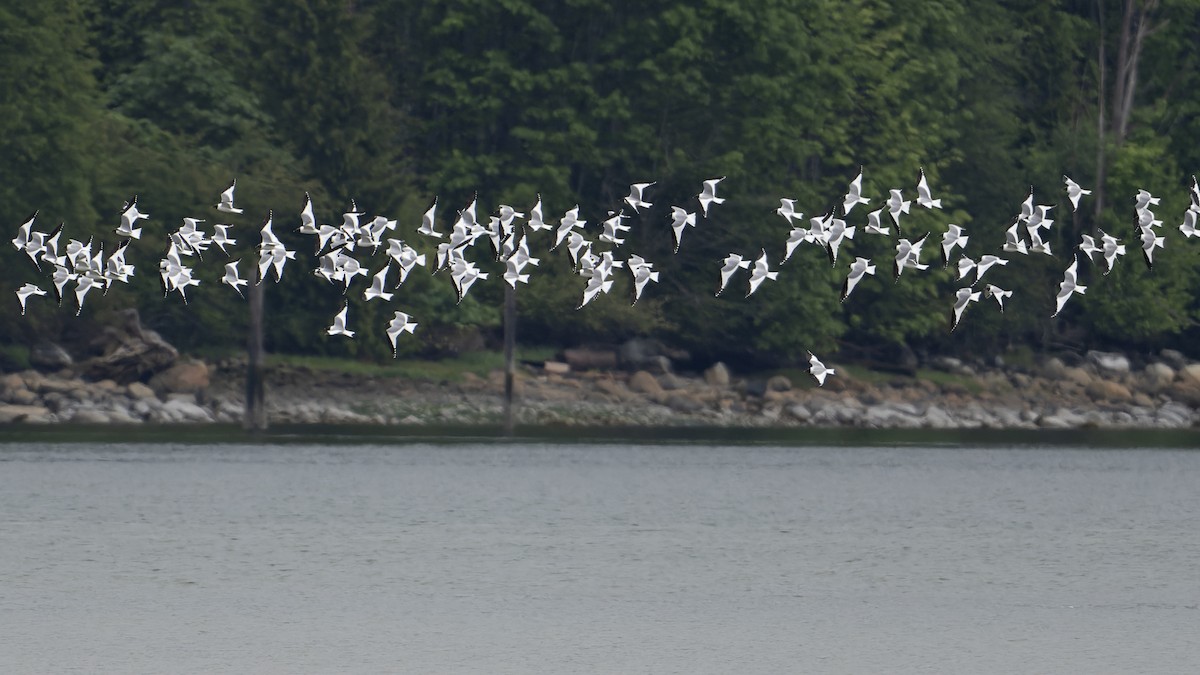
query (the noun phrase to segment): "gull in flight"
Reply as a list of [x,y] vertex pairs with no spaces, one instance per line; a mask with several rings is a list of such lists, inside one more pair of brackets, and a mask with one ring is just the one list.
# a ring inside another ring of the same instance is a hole
[[760,256],[754,263],[749,282],[749,289],[746,295],[748,297],[753,294],[764,280],[776,280],[778,276],[778,271],[773,271],[769,269],[766,251],[762,248]]
[[1185,211],[1183,223],[1178,228],[1185,237],[1190,238],[1196,236],[1200,236],[1200,230],[1197,229],[1197,215],[1200,210],[1190,207]]
[[836,265],[838,253],[841,244],[847,239],[853,240],[855,233],[855,226],[847,226],[846,221],[838,218],[831,218],[825,232],[825,236],[824,243],[828,252],[831,264]]
[[28,298],[33,295],[45,296],[48,292],[33,284],[29,283],[24,283],[16,292],[21,308],[21,313],[23,317],[26,313],[26,303]]
[[369,301],[378,298],[388,301],[392,300],[393,294],[385,291],[387,274],[390,269],[390,261],[377,273],[373,276],[371,284],[364,292],[364,300]]
[[579,204],[566,212],[560,222],[555,234],[555,244],[549,250],[553,250],[557,247],[572,234],[578,234],[573,232],[574,228],[583,228],[588,221],[579,219]]
[[956,329],[969,303],[974,302],[978,302],[982,294],[978,291],[973,291],[971,287],[963,288],[957,290],[953,307],[951,333]]
[[415,329],[418,324],[412,321],[409,315],[401,311],[395,311],[394,316],[389,322],[386,331],[389,340],[393,349],[393,357],[397,358],[397,340],[399,335],[404,332],[415,334]]
[[844,303],[856,286],[862,279],[866,275],[875,275],[876,270],[876,266],[872,264],[868,258],[858,257],[851,264],[849,274],[843,284],[840,301]]
[[422,217],[422,225],[417,229],[418,233],[431,237],[440,238],[444,236],[444,233],[436,231],[435,224],[436,211],[439,199],[435,196],[434,200]]
[[21,251],[27,250],[31,235],[31,230],[39,211],[35,211],[18,229],[18,234],[11,242],[16,250]]
[[785,264],[793,254],[796,248],[802,243],[813,241],[812,233],[809,229],[801,227],[795,227],[790,230],[789,237],[785,244],[785,254],[780,263]]
[[1106,271],[1103,273],[1107,276],[1112,270],[1118,258],[1126,254],[1126,249],[1125,245],[1121,244],[1118,239],[1109,235],[1102,230],[1098,230],[1101,236],[1101,240],[1103,251],[1103,257],[1106,264]]
[[529,226],[532,231],[548,230],[552,227],[544,222],[542,199],[539,192],[537,196],[537,202],[530,210],[530,215],[528,221]]
[[941,199],[932,199],[923,167],[920,170],[920,175],[917,187],[918,194],[917,203],[921,206],[927,209],[942,209]]
[[864,232],[871,234],[886,235],[890,234],[890,228],[881,225],[881,215],[884,209],[881,208],[868,213],[868,223],[864,228]]
[[300,234],[311,235],[318,235],[319,231],[313,209],[312,201],[310,196],[306,191],[305,196],[305,202],[300,214],[301,218],[301,225],[297,230]]
[[[1008,264],[1008,260],[1000,258],[991,254],[986,254],[980,257],[979,261],[973,265],[976,275],[976,280],[972,284],[978,283],[987,270],[996,265],[1005,266]],[[960,260],[959,267],[961,273],[963,265]]]
[[909,267],[921,271],[928,269],[928,265],[919,263],[922,247],[928,235],[928,232],[914,243],[905,238],[899,239],[893,269],[897,283],[905,267]]
[[830,375],[836,374],[834,368],[828,368],[809,350],[809,364],[810,362],[809,372],[815,379],[819,386],[823,386],[826,378]]
[[1016,252],[1024,255],[1028,255],[1028,251],[1026,243],[1020,238],[1019,229],[1020,223],[1019,218],[1005,233],[1005,242],[1003,245],[1002,250],[1006,252]]
[[725,199],[716,196],[717,184],[722,181],[726,177],[721,177],[703,181],[703,186],[702,190],[697,196],[702,208],[703,213],[705,218],[707,218],[710,204],[720,204],[724,203]]
[[230,252],[225,248],[236,244],[236,239],[229,237],[228,230],[233,226],[228,224],[214,224],[215,233],[210,241],[215,244],[228,256]]
[[850,183],[846,194],[843,201],[843,214],[848,215],[853,208],[859,204],[868,204],[871,199],[862,197],[862,187],[863,171],[860,165],[860,170],[857,176]]
[[138,220],[149,218],[148,214],[142,213],[137,209],[137,195],[125,204],[121,216],[121,224],[115,231],[116,234],[137,239],[141,238],[142,228],[134,228]]
[[631,185],[629,195],[623,200],[630,205],[637,214],[640,208],[649,208],[653,204],[643,200],[643,191],[647,188],[656,184],[655,182],[649,182],[645,183],[636,183]]
[[327,332],[328,336],[342,335],[353,339],[355,332],[347,329],[348,313],[348,302],[346,302],[340,312],[335,315],[332,325],[328,327]]
[[1064,280],[1060,283],[1059,290],[1056,297],[1056,311],[1052,314],[1052,318],[1057,316],[1061,311],[1068,299],[1074,294],[1078,294],[1083,295],[1086,290],[1085,286],[1078,285],[1077,280],[1077,257],[1074,257],[1072,264],[1064,271]]
[[802,220],[804,214],[795,209],[796,199],[780,198],[781,206],[776,209],[776,213],[788,220],[789,224]]
[[749,268],[751,261],[743,258],[740,254],[731,253],[724,259],[721,271],[721,284],[715,296],[720,296],[731,278],[738,268],[744,269]]
[[620,234],[630,230],[632,226],[622,225],[622,221],[628,218],[622,211],[615,213],[609,211],[611,217],[603,222],[603,233],[598,236],[598,240],[618,246],[624,244],[625,240]]
[[1088,259],[1088,260],[1094,264],[1096,263],[1096,254],[1103,254],[1103,249],[1097,246],[1093,237],[1084,233],[1081,237],[1081,242],[1078,247],[1079,251],[1083,253]]
[[1079,200],[1082,196],[1091,195],[1092,191],[1083,188],[1077,183],[1067,176],[1063,174],[1063,178],[1068,198],[1072,205],[1072,210],[1077,212]]
[[1140,238],[1142,245],[1142,249],[1143,257],[1148,269],[1153,270],[1153,252],[1155,248],[1164,248],[1165,238],[1157,235],[1151,227],[1140,227]]
[[234,179],[229,186],[221,193],[219,202],[215,207],[218,211],[236,214],[242,214],[245,210],[234,207],[234,194],[236,186],[236,179]]
[[1003,289],[993,284],[989,284],[985,286],[984,296],[990,298],[994,298],[999,306],[1002,314],[1004,310],[1004,300],[1012,296],[1012,291]]
[[1161,200],[1144,189],[1139,189],[1135,199],[1135,208],[1139,211],[1146,209],[1152,205],[1159,205]]
[[964,230],[961,226],[954,224],[949,224],[947,232],[943,234],[941,245],[943,267],[947,266],[951,252],[956,246],[965,250],[970,236],[964,234]]
[[646,261],[640,256],[636,255],[632,255],[627,262],[627,266],[633,277],[634,287],[634,296],[632,304],[636,304],[648,283],[653,282],[657,283],[659,280],[659,272],[653,269],[653,264]]
[[891,189],[887,206],[890,215],[897,228],[900,233],[900,215],[910,213],[911,201],[903,199],[902,193],[902,189]]
[[674,235],[675,242],[674,253],[678,253],[682,239],[683,234],[686,227],[695,227],[696,223],[696,214],[693,212],[689,212],[682,208],[677,206],[672,206],[672,223],[671,225]]
[[230,286],[244,298],[242,287],[248,284],[247,280],[240,278],[238,268],[240,258],[232,261],[224,265],[225,272],[220,282]]

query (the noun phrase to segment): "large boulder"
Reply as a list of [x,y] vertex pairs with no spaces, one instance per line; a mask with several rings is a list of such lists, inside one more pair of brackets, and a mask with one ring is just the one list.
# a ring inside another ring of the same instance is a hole
[[1091,363],[1100,371],[1109,375],[1124,375],[1129,373],[1131,369],[1131,365],[1129,359],[1124,355],[1117,353],[1103,352],[1092,350],[1087,353],[1086,357],[1087,361]]
[[178,363],[163,371],[158,373],[149,380],[148,386],[156,392],[165,393],[188,393],[193,394],[205,391],[210,383],[209,367],[204,363],[196,361]]
[[730,373],[726,365],[722,362],[717,362],[704,371],[704,378],[707,383],[713,386],[721,387],[725,387],[729,386],[731,379]]
[[569,366],[572,371],[605,370],[610,370],[616,368],[618,361],[617,353],[612,350],[593,349],[581,348],[566,349],[563,353],[563,359]]
[[81,363],[78,370],[86,379],[94,380],[110,379],[122,384],[145,380],[175,364],[179,356],[178,351],[156,332],[142,327],[136,309],[128,309],[118,312],[118,322],[105,326],[91,342],[92,352],[99,354]]

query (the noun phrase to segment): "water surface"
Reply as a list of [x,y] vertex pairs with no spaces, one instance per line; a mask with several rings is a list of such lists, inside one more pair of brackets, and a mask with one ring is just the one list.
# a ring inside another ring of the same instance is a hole
[[0,444],[0,667],[5,672],[144,672],[765,673],[798,672],[1192,672],[1200,657],[1200,537],[1200,453],[1185,450],[1034,447],[619,445],[454,442],[438,444]]

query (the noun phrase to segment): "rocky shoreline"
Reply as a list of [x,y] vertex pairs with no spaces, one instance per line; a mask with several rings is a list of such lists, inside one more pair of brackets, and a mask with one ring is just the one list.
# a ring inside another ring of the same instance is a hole
[[[1069,360],[1053,357],[1042,359],[1033,367],[982,367],[947,358],[935,359],[925,377],[838,373],[819,389],[806,377],[796,382],[784,375],[736,377],[721,363],[696,374],[673,373],[669,360],[660,357],[643,363],[640,369],[624,369],[605,353],[578,353],[567,359],[522,366],[515,383],[517,423],[528,425],[586,426],[649,426],[928,428],[937,429],[1135,428],[1180,429],[1200,425],[1200,367],[1175,352],[1168,351],[1138,366],[1125,355],[1095,352]],[[0,376],[0,424],[237,424],[242,421],[245,364],[233,358],[212,364],[180,358],[142,383],[85,377],[89,369],[67,365],[52,371],[25,370]],[[458,381],[426,382],[280,366],[267,371],[268,419],[275,424],[473,425],[498,423],[503,418],[503,374],[496,370],[485,377],[465,372]]]

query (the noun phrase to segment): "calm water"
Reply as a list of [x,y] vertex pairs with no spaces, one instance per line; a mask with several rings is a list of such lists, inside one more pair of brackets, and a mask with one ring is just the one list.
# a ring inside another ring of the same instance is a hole
[[9,444],[0,446],[0,669],[8,672],[833,673],[1195,672],[1200,651],[1200,452],[1161,449],[757,447],[533,445],[302,446]]

